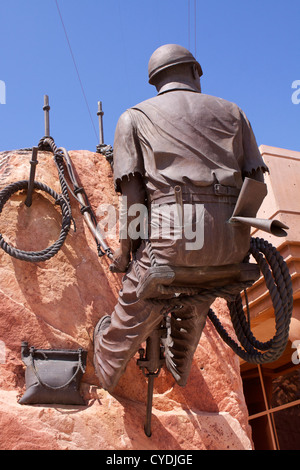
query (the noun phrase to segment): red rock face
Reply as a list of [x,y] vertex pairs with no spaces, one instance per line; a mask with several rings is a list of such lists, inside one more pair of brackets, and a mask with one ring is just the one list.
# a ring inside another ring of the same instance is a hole
[[[131,360],[112,396],[100,388],[93,367],[93,329],[99,318],[112,312],[120,289],[122,276],[109,273],[109,258],[98,258],[95,241],[85,223],[77,201],[71,197],[72,211],[76,224],[76,232],[71,229],[64,245],[57,255],[45,262],[29,263],[12,258],[0,249],[0,294],[1,298],[0,340],[5,352],[0,358],[0,428],[5,431],[1,438],[0,449],[181,449],[252,449],[251,434],[239,370],[239,360],[218,336],[212,324],[208,321],[196,353],[188,384],[183,388],[179,387],[167,370],[163,369],[155,384],[152,426],[152,436],[148,439],[143,432],[147,386],[146,379],[136,364],[136,357]],[[24,391],[24,368],[21,358],[20,349],[22,340],[40,348],[59,348],[72,349],[80,346],[88,350],[87,370],[83,378],[81,390],[88,403],[86,407],[54,406],[20,406],[17,399]],[[15,194],[6,204],[0,216],[0,232],[10,244],[24,250],[37,251],[46,248],[58,238],[61,226],[61,212],[46,193],[35,191],[31,208],[25,207],[26,192]],[[86,151],[71,151],[70,155],[79,181],[86,191],[95,213],[101,204],[111,203],[118,207],[118,198],[114,191],[110,166],[101,155]],[[31,152],[0,153],[0,177],[1,189],[13,182],[28,178]],[[51,153],[39,152],[36,178],[60,193],[57,171]],[[234,337],[226,304],[223,300],[217,299],[213,308]],[[111,238],[108,242],[113,250],[117,247],[117,239]]]

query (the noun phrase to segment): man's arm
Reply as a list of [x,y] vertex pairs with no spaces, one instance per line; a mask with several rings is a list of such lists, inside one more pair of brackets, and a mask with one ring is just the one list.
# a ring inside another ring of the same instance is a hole
[[125,272],[129,264],[132,252],[136,251],[140,240],[136,240],[129,236],[128,228],[133,218],[128,216],[128,211],[133,204],[145,204],[146,198],[146,192],[143,180],[144,170],[144,163],[134,116],[133,110],[128,110],[121,115],[118,121],[115,134],[114,145],[114,181],[116,191],[121,193],[122,197],[120,209],[120,247],[115,251],[114,261],[110,269],[120,272]]
[[250,123],[244,112],[241,109],[240,111],[242,126],[242,137],[244,157],[243,173],[243,177],[247,176],[249,178],[254,179],[261,182],[264,182],[264,173],[269,171],[267,166],[264,162],[259,150],[255,136]]
[[136,251],[141,241],[140,239],[135,239],[131,238],[128,229],[130,223],[134,220],[135,216],[128,216],[128,212],[131,206],[135,204],[140,204],[144,205],[146,210],[146,192],[142,177],[139,174],[123,177],[120,186],[122,193],[122,200],[120,210],[121,212],[120,219],[123,224],[120,228],[120,232],[122,232],[120,239],[120,245],[114,255],[114,259],[110,269],[115,272],[126,272],[131,259],[131,253]]

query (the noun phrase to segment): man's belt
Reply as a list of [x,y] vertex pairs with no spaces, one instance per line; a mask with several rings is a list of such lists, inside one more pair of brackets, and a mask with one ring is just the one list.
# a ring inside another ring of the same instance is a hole
[[148,196],[148,200],[153,204],[173,203],[178,202],[179,197],[183,203],[203,202],[201,203],[210,202],[214,202],[235,203],[240,192],[239,188],[232,187],[219,184],[214,184],[214,185],[190,188],[189,186],[183,186],[179,185],[167,187],[162,189],[156,190]]

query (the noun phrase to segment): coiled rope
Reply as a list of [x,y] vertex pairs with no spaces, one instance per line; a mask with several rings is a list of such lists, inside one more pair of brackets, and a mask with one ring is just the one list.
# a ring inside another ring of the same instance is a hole
[[[64,174],[63,157],[62,153],[55,145],[53,138],[49,137],[44,137],[39,143],[39,149],[46,148],[52,151],[54,155],[54,159],[58,172],[61,189],[61,194],[58,194],[44,183],[34,181],[34,188],[45,192],[52,196],[56,204],[60,205],[62,213],[62,221],[60,235],[57,241],[45,249],[40,251],[24,251],[11,246],[7,243],[0,233],[0,247],[9,255],[20,260],[31,262],[39,262],[48,260],[54,256],[62,247],[69,232],[72,220],[72,216],[68,190]],[[28,180],[23,180],[9,185],[0,191],[0,215],[5,204],[13,194],[21,190],[28,188]]]
[[[0,233],[0,247],[9,255],[23,261],[34,262],[40,262],[48,260],[56,254],[61,248],[64,243],[70,229],[71,222],[73,222],[75,232],[76,226],[72,215],[69,194],[70,193],[80,205],[80,211],[84,217],[90,230],[94,236],[99,257],[106,256],[113,259],[113,253],[97,229],[97,221],[84,188],[79,186],[74,173],[72,163],[67,151],[64,147],[57,148],[53,138],[46,136],[40,140],[38,146],[39,150],[49,151],[53,153],[55,162],[58,172],[61,189],[61,194],[58,194],[46,185],[42,183],[33,181],[33,189],[38,189],[46,192],[55,199],[55,204],[61,205],[62,215],[62,225],[60,235],[57,241],[49,247],[40,251],[26,251],[10,246]],[[23,180],[11,184],[0,191],[0,215],[5,204],[12,195],[17,192],[24,189],[28,189],[29,185],[29,180]],[[65,177],[64,170],[64,162],[73,188],[72,190]],[[37,161],[31,161],[30,164],[37,164]]]
[[248,362],[258,364],[262,364],[276,361],[283,353],[287,345],[293,306],[293,292],[291,279],[287,265],[276,248],[265,240],[260,238],[251,238],[250,252],[253,256],[258,264],[263,275],[274,307],[275,325],[276,332],[272,339],[266,342],[260,342],[254,337],[244,311],[242,303],[241,295],[239,294],[234,301],[228,301],[228,305],[232,323],[240,345],[231,338],[211,308],[208,315],[220,336],[224,341],[239,357]]
[[[251,286],[254,282],[246,283],[238,283],[214,289],[200,289],[196,294],[193,288],[189,294],[183,290],[181,295],[168,299],[158,298],[147,299],[155,305],[165,305],[160,313],[164,314],[185,305],[194,305],[202,301],[213,301],[218,297],[225,298],[230,312],[231,321],[239,343],[232,339],[213,310],[209,309],[208,316],[222,339],[238,356],[247,362],[258,364],[262,364],[276,361],[283,353],[287,345],[293,306],[293,292],[291,279],[287,264],[275,247],[262,238],[251,238],[249,254],[253,256],[259,266],[268,288],[274,309],[275,325],[275,336],[267,342],[261,342],[254,337],[250,327],[250,319],[246,318],[242,301],[241,292]],[[153,266],[155,259],[150,242],[148,242],[148,252]],[[168,286],[165,293],[171,293],[172,289]],[[181,292],[181,288],[176,287],[172,290]],[[139,264],[135,263],[137,269]]]

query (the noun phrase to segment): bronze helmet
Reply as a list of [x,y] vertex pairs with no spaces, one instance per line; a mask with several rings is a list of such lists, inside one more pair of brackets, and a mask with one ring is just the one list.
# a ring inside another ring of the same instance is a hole
[[200,78],[203,74],[201,66],[192,54],[192,53],[182,46],[175,44],[166,44],[156,49],[150,58],[148,66],[149,83],[153,85],[153,78],[160,72],[165,69],[179,64],[186,63],[194,63],[197,67]]

